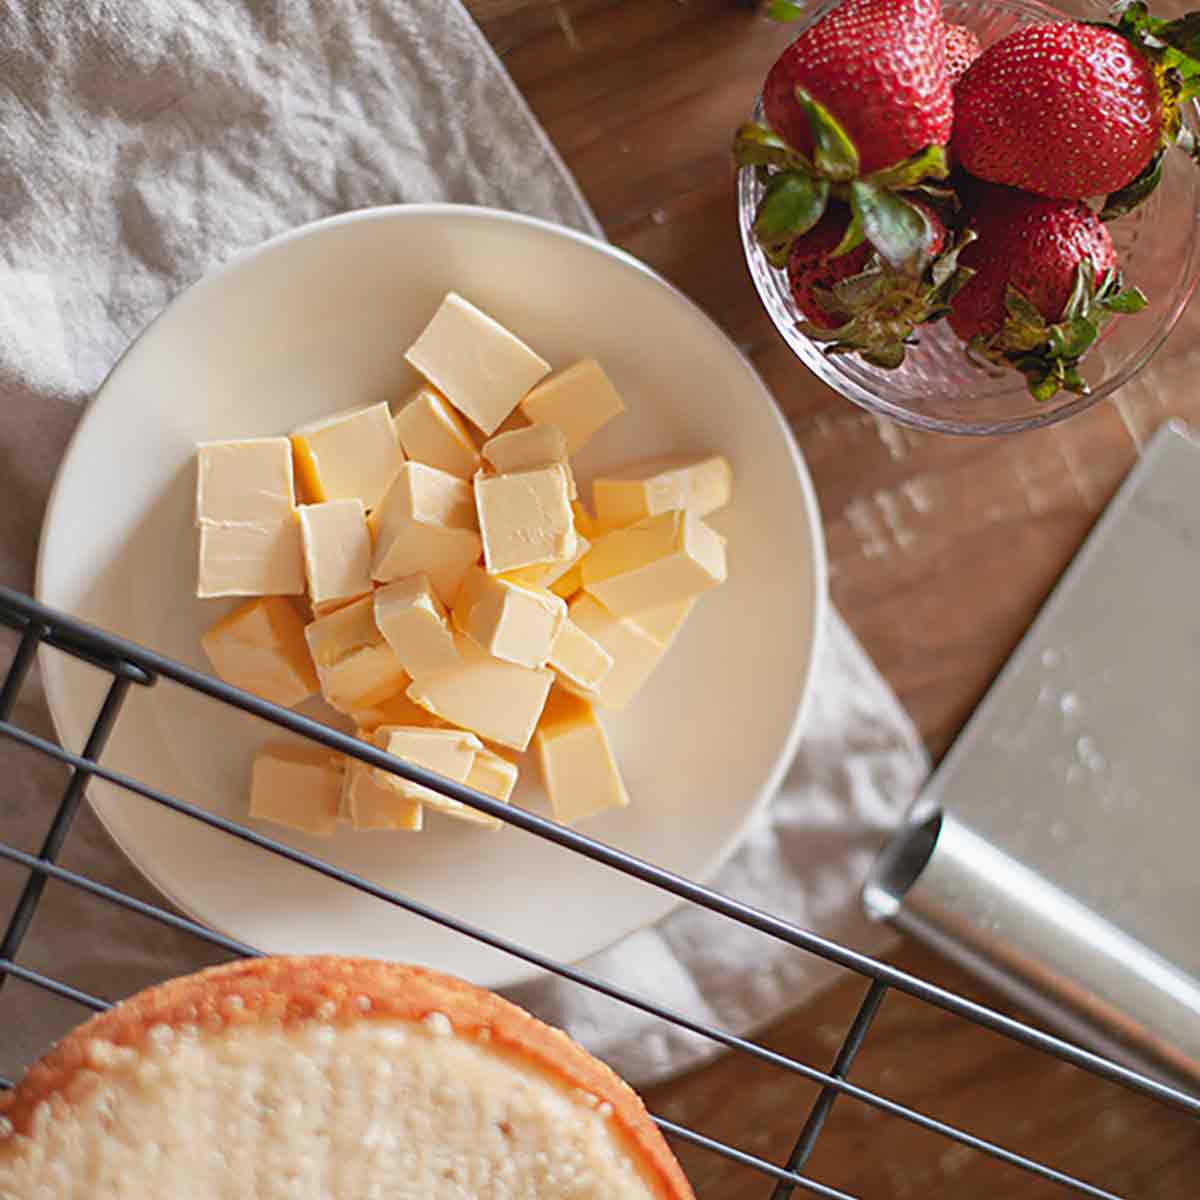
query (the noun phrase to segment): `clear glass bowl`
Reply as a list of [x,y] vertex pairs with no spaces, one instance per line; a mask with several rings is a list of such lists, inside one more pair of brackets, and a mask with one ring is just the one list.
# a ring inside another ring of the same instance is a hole
[[[831,355],[797,328],[802,316],[791,299],[785,273],[770,266],[750,230],[762,187],[753,169],[742,169],[739,178],[739,222],[749,269],[758,293],[780,334],[803,363],[836,391],[865,408],[918,429],[973,435],[1010,433],[1044,426],[1083,411],[1127,382],[1146,364],[1179,319],[1200,277],[1200,169],[1178,148],[1168,153],[1162,182],[1146,203],[1108,226],[1127,282],[1141,287],[1150,302],[1141,313],[1111,320],[1080,366],[1091,391],[1084,397],[1063,391],[1047,402],[1034,401],[1017,371],[973,367],[945,321],[918,329],[919,344],[910,349],[902,366],[893,370],[874,367],[852,354]],[[1105,19],[1107,8],[1082,0],[1055,8],[1027,0],[945,0],[945,20],[969,26],[986,46],[1020,25],[1056,19]],[[1195,105],[1185,111],[1185,121],[1198,130]]]

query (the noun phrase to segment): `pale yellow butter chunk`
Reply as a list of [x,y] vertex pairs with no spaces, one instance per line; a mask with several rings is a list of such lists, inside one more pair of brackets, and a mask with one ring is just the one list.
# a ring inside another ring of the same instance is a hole
[[[348,713],[357,727],[357,736],[369,739],[369,735],[383,725],[436,727],[441,721],[408,698],[403,691],[367,707],[355,709]],[[406,678],[404,682],[405,688],[410,681]]]
[[200,443],[197,448],[196,524],[247,524],[276,525],[290,521],[294,517],[295,497],[292,451],[288,438],[272,437]]
[[369,517],[376,550],[372,568],[373,579],[384,583],[424,572],[444,604],[452,604],[467,568],[479,559],[482,546],[476,514],[474,493],[470,484],[448,473],[420,463],[408,462],[402,467],[377,510]]
[[303,595],[305,589],[305,571],[300,528],[293,514],[279,523],[204,523],[200,528],[197,597],[202,598],[233,596]]
[[461,667],[413,680],[407,691],[408,697],[436,716],[498,744],[522,751],[528,747],[554,677],[549,670],[527,668],[495,658],[474,643],[471,638],[460,634],[455,640],[462,663]]
[[630,525],[646,517],[676,509],[690,511],[702,517],[726,505],[731,498],[732,472],[728,461],[723,455],[715,454],[703,457],[674,456],[650,460],[607,473],[593,480],[592,493],[597,520],[604,529],[614,529]]
[[521,411],[534,424],[552,424],[558,426],[565,435],[569,455],[574,455],[601,428],[625,410],[624,402],[604,370],[594,359],[585,359],[549,377],[532,389],[521,403]]
[[606,651],[613,661],[612,667],[589,696],[605,707],[620,710],[626,708],[657,666],[665,650],[652,636],[630,619],[616,617],[586,592],[576,596],[569,604],[569,618]]
[[377,781],[375,767],[356,759],[347,758],[343,791],[340,806],[340,815],[351,823],[354,829],[359,831],[384,830],[418,832],[423,829],[423,810],[420,804],[406,798],[390,787],[382,785]]
[[550,424],[539,424],[499,433],[483,445],[481,453],[496,473],[507,474],[559,464],[567,471],[569,493],[572,501],[578,496],[573,473],[570,467],[565,436],[557,426]]
[[374,592],[375,623],[411,677],[451,668],[459,662],[448,620],[447,610],[435,592],[427,575],[420,573],[386,585]]
[[588,694],[595,692],[614,667],[614,657],[576,623],[568,618],[562,624],[547,663],[556,673],[561,684]]
[[659,643],[664,650],[670,646],[698,601],[698,597],[693,597],[687,600],[639,612],[630,619]]
[[303,619],[291,602],[282,596],[269,596],[243,603],[209,629],[202,637],[201,644],[217,675],[234,686],[286,707],[295,706],[317,692],[320,685],[306,644]]
[[629,798],[605,731],[587,700],[559,689],[553,689],[535,735],[535,743],[544,783],[555,821],[572,824],[606,810],[628,806]]
[[319,615],[371,591],[371,545],[363,503],[358,497],[303,506],[298,511],[309,596],[315,613]]
[[321,748],[295,743],[268,743],[259,750],[253,764],[250,803],[250,816],[319,836],[330,836],[335,830],[343,784],[343,765],[339,756]]
[[476,476],[474,486],[486,570],[492,574],[500,574],[535,565],[561,562],[573,558],[577,545],[565,468],[557,465],[508,475]]
[[407,360],[442,392],[458,410],[490,437],[509,416],[525,394],[550,371],[550,365],[499,323],[452,291],[446,296],[435,315],[406,354]]
[[545,665],[566,616],[566,602],[547,591],[523,586],[497,576],[491,576],[477,566],[471,568],[464,579],[453,613],[454,625],[494,657],[530,668],[539,668]]
[[466,780],[466,785],[504,803],[508,803],[519,777],[519,771],[516,764],[485,748],[477,753],[474,764]]
[[481,465],[480,454],[463,420],[444,396],[432,387],[424,386],[419,388],[393,419],[401,445],[409,460],[426,464],[469,481]]
[[726,577],[725,541],[693,513],[675,510],[644,519],[631,526],[602,535],[581,563],[583,589],[597,598],[614,615],[627,616],[649,609],[681,602],[719,585]]
[[[382,726],[371,736],[373,744],[412,765],[418,766],[454,782],[465,783],[483,745],[473,734],[459,730]],[[375,767],[375,780],[378,785],[391,790],[403,798],[456,819],[495,828],[501,824],[498,820],[436,790]]]
[[400,660],[384,639],[374,620],[373,597],[366,596],[315,620],[306,627],[305,635],[325,699],[335,708],[347,713],[370,707],[404,689],[409,677]]
[[358,498],[369,511],[377,505],[403,462],[403,455],[387,402],[381,402],[370,406],[349,410],[296,429],[291,436],[299,482],[305,498],[309,503]]

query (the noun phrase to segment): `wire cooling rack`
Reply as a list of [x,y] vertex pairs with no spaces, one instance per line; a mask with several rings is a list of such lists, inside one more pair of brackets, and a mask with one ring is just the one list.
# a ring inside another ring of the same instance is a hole
[[[263,849],[626,1005],[820,1086],[783,1166],[656,1115],[654,1119],[665,1134],[738,1163],[763,1178],[764,1196],[784,1200],[798,1191],[835,1200],[856,1199],[803,1173],[836,1100],[845,1096],[1076,1193],[1105,1200],[1121,1200],[1116,1194],[849,1082],[847,1076],[889,989],[904,993],[1068,1063],[1200,1118],[1200,1100],[948,991],[524,810],[512,807],[388,755],[370,745],[54,611],[8,589],[0,588],[0,624],[16,630],[20,638],[0,684],[0,734],[71,768],[37,856],[6,845],[0,828],[0,858],[29,872],[0,941],[0,986],[11,976],[96,1012],[109,1003],[19,962],[21,945],[50,879],[183,932],[236,955],[257,956],[262,952],[170,911],[129,896],[61,866],[56,863],[90,778],[96,777]],[[824,1071],[670,1010],[650,999],[556,961],[189,804],[102,765],[100,758],[131,687],[155,687],[162,679],[253,714],[301,736],[425,786],[693,904],[852,971],[866,981],[865,995],[843,1038],[831,1070]],[[88,662],[111,677],[108,689],[81,754],[71,753],[12,724],[9,717],[37,653],[44,646]]]

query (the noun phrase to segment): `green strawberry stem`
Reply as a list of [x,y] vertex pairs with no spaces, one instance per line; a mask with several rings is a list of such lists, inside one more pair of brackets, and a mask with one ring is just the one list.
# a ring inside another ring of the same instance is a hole
[[1099,336],[1101,326],[1114,314],[1133,314],[1146,307],[1147,299],[1136,287],[1123,290],[1120,272],[1112,269],[1097,288],[1094,265],[1086,258],[1078,267],[1072,291],[1059,322],[1050,324],[1021,291],[1009,284],[1005,299],[1007,316],[1000,330],[989,336],[976,336],[967,346],[967,357],[978,365],[984,362],[1015,368],[1024,374],[1031,394],[1037,401],[1048,401],[1062,389],[1085,396],[1090,389],[1078,370],[1079,362]]

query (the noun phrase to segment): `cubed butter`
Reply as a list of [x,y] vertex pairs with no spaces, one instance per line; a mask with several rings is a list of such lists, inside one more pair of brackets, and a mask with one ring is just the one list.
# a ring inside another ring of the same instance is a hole
[[[396,757],[458,783],[466,782],[482,744],[473,734],[457,730],[383,726],[371,736],[375,745]],[[498,829],[498,820],[435,790],[376,767],[375,780],[378,785],[393,791],[403,798],[457,819]]]
[[521,411],[533,424],[556,424],[565,435],[569,454],[574,455],[601,428],[626,409],[622,399],[606,373],[594,359],[585,359],[545,379],[530,391],[521,404]]
[[234,596],[302,595],[305,590],[305,572],[299,523],[294,515],[279,523],[204,523],[199,529],[199,558],[197,592],[199,598]]
[[383,583],[424,572],[444,604],[453,604],[466,569],[478,560],[482,549],[472,485],[450,474],[422,463],[405,462],[377,510],[369,517],[375,545],[372,577]]
[[359,498],[351,498],[301,506],[298,511],[309,596],[315,613],[320,615],[371,591],[371,546],[364,506]]
[[403,462],[403,455],[387,402],[349,410],[296,429],[291,436],[299,482],[308,503],[358,498],[369,511],[378,504]]
[[557,688],[551,694],[534,738],[545,787],[555,820],[564,824],[572,824],[606,810],[628,806],[629,798],[605,731],[587,700]]
[[432,387],[422,386],[395,416],[394,422],[401,445],[408,459],[434,467],[465,480],[470,480],[481,465],[480,454],[462,418],[442,394]]
[[472,567],[464,579],[454,611],[454,625],[494,657],[530,668],[544,667],[559,631],[566,618],[566,603],[546,590],[526,587],[497,576],[491,576],[477,566]]
[[699,597],[692,597],[691,599],[639,612],[630,619],[653,638],[665,651],[672,643],[696,604]]
[[563,685],[585,693],[594,693],[613,669],[614,661],[611,655],[576,623],[568,618],[562,624],[547,663]]
[[399,658],[384,639],[374,620],[373,597],[366,596],[315,620],[306,628],[305,635],[325,699],[334,707],[346,713],[370,707],[404,689],[409,678]]
[[250,803],[250,816],[319,836],[330,836],[335,830],[343,781],[343,766],[339,756],[327,750],[299,743],[268,743],[259,750],[253,764]]
[[378,782],[375,767],[356,759],[347,758],[340,812],[358,831],[387,830],[418,832],[423,828],[423,811],[421,805],[401,795],[394,789]]
[[[359,736],[367,737],[382,725],[436,727],[440,720],[412,701],[402,691],[369,707],[351,710],[348,714],[354,722]],[[405,688],[409,681],[405,679]]]
[[[547,589],[564,598],[569,597],[582,586],[578,566],[592,544],[577,531],[575,552],[568,558],[556,563],[550,563],[522,568],[506,573],[500,577],[527,587],[539,587]],[[558,586],[564,580],[563,587],[570,589],[565,591]]]
[[554,677],[550,671],[523,667],[492,657],[469,637],[459,634],[455,640],[462,663],[460,667],[414,680],[407,690],[408,697],[436,716],[500,745],[523,751],[528,747]]
[[452,292],[447,295],[434,316],[405,356],[408,361],[429,380],[475,425],[489,436],[502,424],[529,390],[550,372],[550,365],[495,320]]
[[505,474],[559,464],[566,470],[570,495],[573,501],[578,495],[573,474],[570,467],[565,436],[557,426],[550,424],[538,424],[497,434],[482,446],[481,454],[496,473]]
[[474,763],[466,781],[466,785],[504,803],[508,803],[519,777],[518,767],[513,763],[485,747],[477,753]]
[[414,677],[454,667],[459,662],[448,620],[447,610],[435,592],[427,575],[420,573],[386,585],[374,592],[375,623],[410,675]]
[[631,620],[616,617],[586,592],[576,596],[569,605],[569,618],[605,650],[614,662],[612,667],[594,690],[594,699],[605,707],[620,710],[626,708],[657,666],[663,654],[663,648],[652,636]]
[[295,497],[291,447],[287,438],[271,437],[200,443],[197,448],[196,524],[246,524],[275,525],[289,521],[294,517]]
[[228,683],[285,707],[297,705],[318,691],[320,686],[305,639],[303,620],[292,602],[281,596],[268,596],[243,603],[211,627],[201,638],[202,646],[217,675]]
[[702,518],[727,504],[731,497],[732,474],[729,462],[722,454],[700,457],[673,456],[645,461],[599,476],[593,481],[592,492],[597,521],[606,530],[627,526],[647,517],[677,509],[691,511]]
[[576,499],[571,502],[576,532],[590,541],[594,541],[600,531],[596,519],[581,500]]
[[726,576],[725,541],[693,513],[675,510],[641,520],[626,528],[601,535],[581,564],[583,587],[615,615],[622,616],[687,600],[722,583]]
[[476,475],[474,488],[486,570],[492,574],[500,574],[537,564],[556,563],[572,558],[577,546],[565,468],[557,465],[508,475]]

